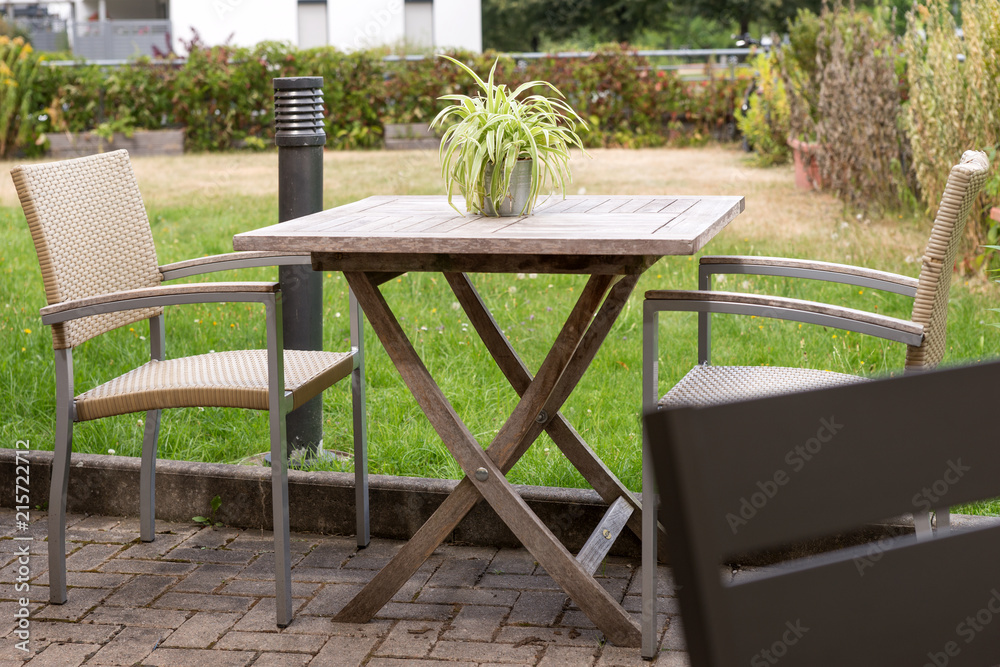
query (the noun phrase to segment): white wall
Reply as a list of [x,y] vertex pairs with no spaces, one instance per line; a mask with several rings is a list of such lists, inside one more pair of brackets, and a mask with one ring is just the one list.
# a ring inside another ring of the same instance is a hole
[[[191,40],[191,26],[196,27],[202,39],[209,45],[222,44],[232,34],[234,44],[248,47],[265,40],[286,41],[299,46],[300,38],[299,18],[300,12],[297,0],[169,0],[169,17],[172,23],[175,49],[182,50],[180,39]],[[327,0],[328,44],[343,50],[355,50],[376,46],[401,43],[406,35],[405,0]],[[456,47],[479,52],[482,48],[481,0],[433,0],[433,40],[436,48]],[[96,11],[98,0],[71,0],[76,4],[78,20],[85,20],[90,12]],[[108,10],[112,18],[126,18],[120,12],[133,0],[108,0]],[[418,5],[412,7],[414,17],[427,9]],[[155,0],[142,0],[135,5],[155,5]]]
[[222,44],[233,34],[232,43],[241,46],[251,46],[262,41],[285,41],[298,44],[298,0],[170,0],[170,18],[174,33],[175,49],[182,51],[180,40],[190,40],[192,36],[191,26],[196,28],[202,40],[209,45]]
[[480,0],[434,0],[434,34],[435,46],[443,48],[454,47],[466,49],[477,52],[482,51],[482,33],[481,4]]
[[403,0],[328,0],[329,35],[329,44],[342,50],[351,51],[381,45],[398,43],[403,39],[405,32]]
[[297,46],[302,49],[308,49],[316,47],[325,47],[328,43],[328,27],[327,6],[323,4],[306,3],[298,5],[298,37]]
[[414,47],[418,49],[425,49],[434,47],[433,4],[429,2],[411,2],[404,5],[405,32],[406,43],[408,47]]

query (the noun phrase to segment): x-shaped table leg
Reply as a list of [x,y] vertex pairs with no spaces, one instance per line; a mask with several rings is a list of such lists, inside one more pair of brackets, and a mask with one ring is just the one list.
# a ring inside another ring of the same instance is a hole
[[[625,498],[634,510],[626,523],[629,528],[637,537],[642,538],[641,505],[632,494],[603,463],[571,425],[559,412],[544,423],[544,429],[572,464],[608,504],[614,503],[618,498]],[[446,272],[445,276],[474,327],[510,384],[520,396],[526,391],[532,379],[530,372],[502,333],[466,274]],[[666,533],[658,524],[659,538],[657,542],[658,556],[661,561],[667,561]],[[594,342],[599,346],[603,340]],[[580,380],[578,376],[572,385]]]
[[453,492],[400,551],[334,618],[341,622],[367,622],[414,573],[482,496],[550,575],[614,644],[638,647],[640,640],[639,626],[562,545],[519,496],[504,476],[539,434],[544,425],[536,420],[557,412],[587,367],[634,287],[637,276],[626,276],[615,285],[602,307],[601,302],[616,277],[592,275],[542,365],[513,412],[486,452],[481,448],[429,374],[371,277],[361,272],[344,273],[373,328],[425,414],[466,475]]

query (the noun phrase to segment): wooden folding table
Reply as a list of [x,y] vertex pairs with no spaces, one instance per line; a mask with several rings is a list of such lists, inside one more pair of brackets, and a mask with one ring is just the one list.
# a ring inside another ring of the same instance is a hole
[[[482,497],[486,500],[533,556],[613,644],[639,647],[639,626],[592,576],[624,526],[641,536],[641,506],[558,411],[583,375],[629,297],[641,274],[664,255],[694,254],[743,210],[743,197],[605,196],[570,196],[541,206],[531,217],[495,218],[458,214],[441,196],[377,196],[234,237],[235,250],[311,252],[314,269],[343,271],[371,325],[426,416],[464,472],[466,477],[390,562],[339,613],[334,620],[366,623],[394,595]],[[488,448],[484,451],[431,377],[377,286],[388,279],[410,271],[441,272],[502,372],[521,399]],[[589,275],[589,279],[537,373],[533,377],[494,320],[466,274],[477,273],[568,273]],[[544,430],[610,507],[578,555],[573,556],[528,507],[504,476]]]

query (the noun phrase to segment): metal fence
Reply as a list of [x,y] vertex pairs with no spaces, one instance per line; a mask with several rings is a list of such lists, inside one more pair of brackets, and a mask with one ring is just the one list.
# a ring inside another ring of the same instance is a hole
[[[649,69],[676,71],[683,79],[694,80],[717,76],[718,72],[723,72],[731,78],[736,78],[738,70],[748,67],[746,61],[748,57],[760,50],[748,48],[722,48],[718,49],[660,49],[638,50],[634,52],[637,57],[644,57],[652,63]],[[546,58],[558,58],[573,59],[588,58],[597,54],[591,51],[566,51],[553,53],[541,52],[527,52],[502,54],[521,62]],[[382,60],[393,62],[406,61],[419,61],[429,57],[420,53],[413,55],[387,55]]]
[[[756,51],[749,48],[726,48],[722,49],[679,49],[641,50],[634,52],[638,56],[650,59],[651,69],[676,71],[686,79],[697,79],[707,77],[709,73],[725,72],[730,78],[735,78],[739,70],[747,67],[746,58]],[[561,58],[585,58],[593,56],[595,52],[585,51],[552,53],[533,52],[501,54],[524,62],[550,57]],[[110,67],[129,65],[130,61],[124,57],[95,57],[83,56],[89,59],[87,63],[81,63],[77,61],[49,61],[44,64],[51,66],[76,66],[82,64],[93,64]],[[430,57],[423,54],[414,55],[390,55],[382,57],[385,62],[420,61]],[[187,60],[181,58],[162,62],[175,66],[182,66]]]
[[[700,49],[662,49],[640,50],[634,51],[635,55],[642,57],[653,58],[709,59],[724,56],[745,57],[754,52],[753,48],[742,48]],[[519,60],[539,59],[552,57],[557,58],[586,58],[597,54],[597,52],[589,51],[566,51],[553,53],[547,52],[519,52],[500,54]],[[390,55],[383,57],[385,61],[416,60],[424,60],[427,56],[423,54],[413,55]]]

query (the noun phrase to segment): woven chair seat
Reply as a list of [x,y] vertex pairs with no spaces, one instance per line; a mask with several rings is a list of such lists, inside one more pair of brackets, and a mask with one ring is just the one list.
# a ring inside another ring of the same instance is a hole
[[[76,397],[77,420],[81,421],[148,410],[185,407],[229,407],[268,410],[268,370],[266,349],[212,353],[163,361],[152,361]],[[285,350],[284,355],[285,390],[292,393],[293,410],[351,373],[353,367],[353,355],[347,352],[301,351]]]
[[863,377],[821,370],[763,366],[722,366],[698,365],[686,374],[657,404],[661,407],[704,407],[725,403],[756,399],[788,393],[833,387],[869,381]]

